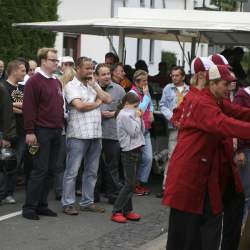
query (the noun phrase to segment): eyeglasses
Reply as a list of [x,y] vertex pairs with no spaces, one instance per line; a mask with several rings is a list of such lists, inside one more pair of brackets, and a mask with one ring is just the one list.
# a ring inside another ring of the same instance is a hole
[[54,63],[59,63],[59,60],[57,59],[46,59]]

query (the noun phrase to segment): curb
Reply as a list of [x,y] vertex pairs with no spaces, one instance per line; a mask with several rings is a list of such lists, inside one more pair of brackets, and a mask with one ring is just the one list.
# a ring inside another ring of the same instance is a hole
[[139,250],[165,250],[166,248],[167,233],[165,233],[163,234],[151,241],[145,244],[138,248],[136,249]]

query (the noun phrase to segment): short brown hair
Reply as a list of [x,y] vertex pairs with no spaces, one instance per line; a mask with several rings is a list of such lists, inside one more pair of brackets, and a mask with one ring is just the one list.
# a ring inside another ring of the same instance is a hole
[[110,66],[111,75],[113,75],[113,73],[117,68],[117,67],[121,66],[121,67],[125,66],[121,63],[116,63],[118,64],[114,64]]
[[119,63],[119,57],[115,54],[113,52],[109,52],[105,54],[105,59],[108,58],[113,58],[114,60],[114,64]]
[[108,65],[104,63],[101,63],[97,65],[95,69],[95,74],[98,75],[99,75],[99,70],[102,68],[106,68],[110,69],[109,65]]
[[76,61],[75,65],[77,69],[78,68],[82,67],[82,65],[86,62],[92,62],[92,59],[88,57],[79,57]]
[[39,66],[41,65],[41,60],[43,59],[47,59],[49,51],[50,52],[52,52],[57,54],[57,50],[53,48],[40,48],[37,53],[37,58]]
[[7,69],[7,74],[10,75],[11,75],[12,72],[18,69],[20,65],[24,65],[25,67],[25,62],[20,60],[12,60],[14,61],[10,61],[8,64]]
[[180,70],[182,76],[185,76],[185,69],[184,71],[183,67],[179,66],[175,66],[171,69],[171,73],[173,71]]
[[133,78],[133,82],[137,82],[140,81],[142,76],[148,76],[148,73],[146,71],[142,70],[138,70],[134,73]]
[[126,103],[133,104],[140,103],[140,100],[136,93],[130,92],[128,92],[122,99],[120,103],[118,104],[116,114],[115,112],[115,117],[117,117],[120,111],[123,109],[126,104]]

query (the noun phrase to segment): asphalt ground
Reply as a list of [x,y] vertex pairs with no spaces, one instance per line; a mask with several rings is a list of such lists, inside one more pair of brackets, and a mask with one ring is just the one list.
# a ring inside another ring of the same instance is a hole
[[121,224],[115,223],[110,220],[112,208],[112,205],[108,204],[106,199],[103,196],[99,205],[105,207],[106,211],[104,214],[97,214],[89,212],[80,212],[78,216],[70,216],[63,214],[60,202],[55,200],[52,191],[49,197],[49,207],[53,210],[58,213],[58,217],[43,217],[38,221],[32,221],[24,219],[20,214],[21,209],[25,196],[24,186],[16,191],[15,197],[18,203],[14,205],[4,205],[0,206],[0,250],[100,250],[131,250],[164,249],[168,222],[168,218],[169,210],[161,205],[161,199],[155,197],[155,193],[160,189],[161,178],[154,176],[151,180],[151,189],[152,193],[148,196],[134,196],[133,200],[134,206],[134,210],[142,215],[142,219],[138,222],[129,222],[125,224]]

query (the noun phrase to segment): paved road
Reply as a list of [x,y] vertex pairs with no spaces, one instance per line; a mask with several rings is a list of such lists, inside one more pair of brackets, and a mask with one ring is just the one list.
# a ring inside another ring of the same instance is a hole
[[[61,211],[61,207],[59,202],[53,200],[53,196],[50,197],[50,207],[59,213],[57,218],[41,217],[41,221],[31,221],[23,219],[20,215],[1,221],[5,215],[15,212],[20,211],[24,195],[24,190],[18,190],[16,196],[18,203],[15,205],[6,205],[0,206],[0,250],[102,250],[127,250],[142,249],[146,250],[148,245],[164,233],[166,232],[168,221],[168,210],[160,204],[161,200],[156,198],[153,194],[147,197],[134,197],[134,210],[140,212],[143,217],[140,222],[130,222],[126,224],[118,224],[111,221],[110,218],[112,206],[106,203],[106,201],[103,197],[101,204],[106,208],[105,214],[95,214],[87,212],[82,212],[77,216],[73,217],[65,215]],[[153,180],[154,185],[151,190],[156,191],[155,184],[159,185],[159,181]],[[161,237],[161,245],[164,240],[164,236]],[[150,249],[158,250],[152,247],[152,243]]]

